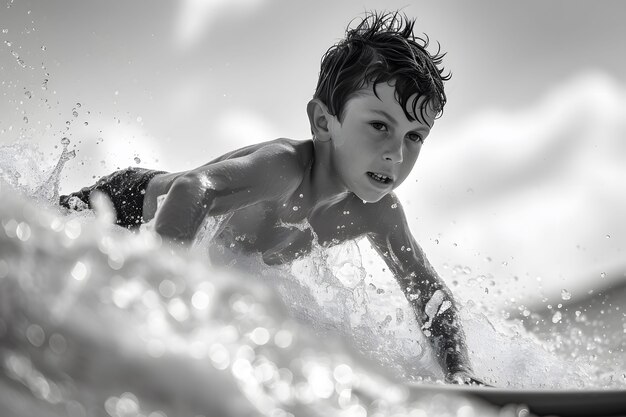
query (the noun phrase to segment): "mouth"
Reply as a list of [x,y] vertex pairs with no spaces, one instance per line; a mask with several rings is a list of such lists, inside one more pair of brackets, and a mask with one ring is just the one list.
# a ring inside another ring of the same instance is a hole
[[367,175],[372,179],[382,184],[388,184],[392,182],[392,178],[382,174],[371,172],[367,172]]

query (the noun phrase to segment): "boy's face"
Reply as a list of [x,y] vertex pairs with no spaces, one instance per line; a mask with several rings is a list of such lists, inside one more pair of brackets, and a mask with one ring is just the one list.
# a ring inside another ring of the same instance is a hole
[[[333,165],[344,185],[361,199],[368,202],[376,202],[397,187],[407,178],[417,159],[423,142],[434,123],[436,112],[431,107],[422,118],[412,121],[408,120],[402,108],[396,99],[394,85],[380,82],[376,87],[377,98],[371,86],[360,91],[346,103],[343,114],[343,122],[339,122],[337,117],[332,117],[330,127],[331,141],[333,148]],[[423,97],[417,104],[418,113]],[[413,96],[406,103],[412,103]]]

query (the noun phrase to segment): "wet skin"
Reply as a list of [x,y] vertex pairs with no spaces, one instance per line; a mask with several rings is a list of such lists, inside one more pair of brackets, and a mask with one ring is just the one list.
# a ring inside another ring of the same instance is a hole
[[[452,295],[433,269],[411,234],[401,205],[393,192],[408,176],[434,123],[435,112],[431,109],[422,117],[408,118],[396,98],[393,84],[380,83],[374,91],[370,86],[355,94],[346,104],[341,118],[330,114],[324,104],[313,99],[306,108],[316,140],[299,141],[279,139],[236,150],[191,171],[156,176],[149,184],[144,203],[144,218],[147,222],[155,216],[157,196],[167,194],[155,220],[155,231],[170,240],[184,244],[192,242],[206,216],[228,215],[216,235],[214,243],[238,252],[260,253],[267,264],[285,263],[310,252],[314,234],[320,244],[328,246],[365,235],[388,265],[408,299],[432,344],[449,381],[472,378],[462,332],[458,323],[454,306],[430,319],[424,310],[435,294],[453,302]],[[307,220],[311,229],[293,226]]]
[[[209,214],[227,214],[226,219],[222,222],[213,242],[234,252],[251,254],[260,253],[265,263],[269,265],[287,263],[310,252],[315,234],[320,245],[329,246],[368,234],[371,230],[371,221],[385,212],[381,208],[385,201],[390,208],[396,199],[392,195],[384,196],[379,204],[365,203],[354,194],[346,193],[338,199],[321,202],[313,201],[310,181],[303,180],[289,195],[274,200],[260,201],[233,211],[215,212]],[[295,141],[287,139],[278,140],[253,146],[243,152],[257,152],[266,148],[288,149],[312,162],[314,152],[314,145],[312,141]],[[154,179],[150,185],[146,197],[146,201],[159,194],[151,192],[158,187],[167,188],[173,182],[171,178],[179,174],[164,174]],[[144,218],[148,220],[152,218],[150,206],[144,210]],[[304,167],[304,176],[311,176],[311,166]],[[163,236],[168,234],[157,228]],[[287,169],[282,164],[278,170]]]

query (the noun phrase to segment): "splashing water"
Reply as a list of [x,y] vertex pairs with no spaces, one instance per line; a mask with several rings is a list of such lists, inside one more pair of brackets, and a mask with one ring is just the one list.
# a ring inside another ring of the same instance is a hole
[[[65,143],[58,164],[43,173],[38,168],[43,158],[35,147],[21,143],[0,147],[0,388],[7,395],[0,411],[16,415],[89,415],[132,416],[209,415],[235,416],[344,415],[355,416],[409,414],[446,416],[469,410],[478,415],[508,415],[483,404],[460,397],[423,396],[411,381],[441,379],[441,373],[399,288],[372,272],[372,251],[362,242],[350,242],[327,250],[316,245],[311,255],[281,267],[267,267],[254,258],[234,258],[236,268],[214,268],[205,260],[212,231],[221,219],[210,219],[194,250],[180,251],[166,247],[148,225],[135,235],[111,224],[111,216],[82,212],[64,213],[57,206],[59,176],[65,163],[74,156]],[[516,387],[560,387],[583,386],[590,381],[588,370],[548,351],[518,325],[490,322],[467,302],[461,312],[477,373],[496,385]],[[432,315],[446,307],[433,301]]]
[[59,198],[59,189],[60,175],[65,164],[76,156],[75,150],[68,151],[70,140],[64,137],[61,141],[62,152],[56,164],[51,169],[42,169],[45,159],[42,153],[31,143],[27,141],[22,141],[9,145],[0,146],[0,187],[4,183],[8,186],[36,200],[48,202],[48,204],[55,204]]

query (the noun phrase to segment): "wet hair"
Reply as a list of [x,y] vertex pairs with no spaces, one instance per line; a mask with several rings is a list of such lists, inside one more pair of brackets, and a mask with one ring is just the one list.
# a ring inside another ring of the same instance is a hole
[[[323,55],[321,62],[321,68],[314,98],[319,99],[326,105],[330,113],[342,121],[345,105],[358,91],[371,85],[376,96],[376,84],[383,82],[395,82],[395,94],[408,119],[412,121],[418,119],[417,102],[424,97],[419,109],[419,115],[422,120],[429,105],[433,105],[439,118],[442,114],[446,99],[443,83],[451,78],[450,73],[445,74],[441,64],[445,53],[441,53],[440,44],[436,53],[432,54],[428,52],[429,38],[424,34],[425,38],[416,37],[413,33],[415,20],[397,12],[368,12],[358,25],[352,30],[348,24],[345,38],[334,45]],[[407,103],[412,95],[416,95],[410,104],[411,112],[407,111]]]

